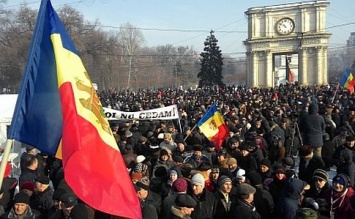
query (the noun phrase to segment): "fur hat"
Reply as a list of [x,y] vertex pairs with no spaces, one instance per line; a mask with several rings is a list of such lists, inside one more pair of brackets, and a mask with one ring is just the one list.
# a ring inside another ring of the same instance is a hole
[[196,184],[201,185],[203,188],[205,185],[205,180],[203,176],[199,173],[196,173],[196,175],[195,173],[191,179],[191,181],[193,185]]
[[256,186],[262,184],[262,179],[261,175],[257,172],[256,171],[252,171],[247,174],[247,178],[249,179],[250,183],[252,186]]

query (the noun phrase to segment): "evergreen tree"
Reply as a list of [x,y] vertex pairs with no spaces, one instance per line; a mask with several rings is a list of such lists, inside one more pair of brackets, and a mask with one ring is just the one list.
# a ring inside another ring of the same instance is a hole
[[217,44],[218,40],[216,39],[214,35],[214,31],[210,31],[210,36],[207,37],[205,42],[204,43],[204,51],[200,54],[200,58],[201,66],[200,71],[197,76],[199,79],[199,87],[218,85],[219,86],[224,86],[222,73],[223,65],[223,60],[221,52],[218,45]]

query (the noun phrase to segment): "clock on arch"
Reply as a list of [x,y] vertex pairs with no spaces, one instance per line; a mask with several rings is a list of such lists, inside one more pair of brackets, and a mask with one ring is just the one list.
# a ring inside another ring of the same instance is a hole
[[287,35],[293,32],[294,28],[295,28],[295,24],[293,20],[291,18],[285,17],[286,18],[282,18],[276,22],[276,30],[279,35]]

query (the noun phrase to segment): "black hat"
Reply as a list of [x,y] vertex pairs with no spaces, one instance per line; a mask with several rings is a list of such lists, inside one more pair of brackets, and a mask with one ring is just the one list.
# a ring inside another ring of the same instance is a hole
[[167,150],[163,149],[162,148],[160,152],[160,156],[168,155],[166,156],[170,155],[169,154]]
[[218,153],[218,156],[222,156],[226,157],[227,156],[227,152],[226,149],[220,149]]
[[260,165],[263,165],[269,167],[267,168],[271,168],[272,165],[270,160],[266,158],[262,160],[261,159]]
[[65,189],[59,188],[55,189],[55,190],[53,194],[53,198],[51,199],[55,200],[59,200],[57,201],[61,200],[62,195],[66,194],[67,193]]
[[80,203],[76,205],[71,209],[70,214],[70,218],[73,219],[83,219],[88,218],[89,215],[87,207],[83,204],[80,204]]
[[61,196],[61,201],[67,209],[68,208],[74,206],[78,204],[78,200],[77,196],[73,193],[67,193]]
[[189,195],[185,194],[181,194],[176,197],[175,202],[176,206],[181,207],[194,208],[197,204],[197,202]]
[[252,186],[256,186],[262,184],[262,179],[261,175],[257,172],[256,171],[252,171],[247,174],[247,178],[249,179],[250,183]]
[[28,195],[24,192],[20,192],[16,194],[14,198],[14,203],[23,203],[28,205],[30,203],[30,199],[29,195]]
[[38,177],[35,181],[36,182],[38,182],[42,184],[48,185],[50,182],[48,177],[46,176],[42,176]]
[[285,166],[289,166],[293,167],[294,163],[293,159],[290,157],[284,157],[286,158],[282,159],[282,164]]
[[240,150],[244,150],[249,151],[250,149],[250,148],[249,144],[243,143],[245,144],[241,144],[239,147]]
[[202,151],[203,149],[201,145],[194,145],[193,148],[194,151]]
[[183,163],[183,161],[184,161],[182,157],[177,155],[174,155],[173,157],[173,161],[179,163]]
[[355,137],[351,135],[350,135],[346,137],[346,141],[355,141]]
[[206,147],[209,147],[216,148],[216,144],[214,142],[210,141],[206,144]]

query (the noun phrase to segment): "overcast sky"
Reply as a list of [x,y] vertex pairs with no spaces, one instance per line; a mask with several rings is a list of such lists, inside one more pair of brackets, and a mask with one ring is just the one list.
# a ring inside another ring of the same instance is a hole
[[[97,18],[102,25],[104,30],[118,30],[119,26],[128,22],[134,26],[141,29],[146,41],[146,46],[153,46],[171,44],[175,46],[191,46],[198,51],[202,51],[203,44],[211,29],[215,30],[215,36],[219,41],[219,45],[223,53],[239,57],[245,55],[245,48],[242,41],[247,38],[247,18],[244,13],[248,8],[262,6],[268,6],[289,3],[300,2],[302,1],[281,0],[180,0],[52,0],[53,8],[58,9],[66,3],[81,12],[86,20],[93,21]],[[330,0],[330,5],[327,10],[327,31],[332,34],[329,47],[330,50],[338,50],[343,49],[351,32],[355,32],[355,22],[354,15],[355,7],[354,0]],[[19,8],[19,4],[26,2],[31,7],[35,9],[39,8],[40,0],[9,0],[7,4],[6,8],[11,9]]]

